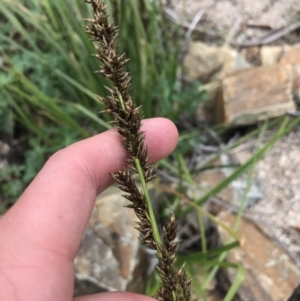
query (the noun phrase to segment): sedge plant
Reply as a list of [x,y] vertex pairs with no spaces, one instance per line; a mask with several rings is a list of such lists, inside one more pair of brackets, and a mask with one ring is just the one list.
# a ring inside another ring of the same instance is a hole
[[[91,5],[93,13],[93,18],[87,19],[86,32],[91,35],[96,51],[95,57],[101,62],[99,73],[111,81],[112,86],[107,88],[110,95],[106,97],[96,96],[105,106],[104,112],[109,113],[112,117],[112,122],[118,131],[123,145],[130,157],[127,161],[127,167],[111,175],[121,190],[128,194],[123,196],[131,202],[127,207],[132,208],[139,219],[137,228],[141,234],[141,241],[156,252],[159,263],[157,269],[162,281],[156,297],[160,301],[189,301],[191,297],[190,289],[191,279],[188,279],[187,274],[183,266],[177,270],[174,269],[173,264],[175,259],[178,246],[176,239],[177,222],[173,213],[170,216],[168,221],[164,227],[162,237],[159,233],[147,187],[147,183],[155,177],[154,170],[154,166],[148,164],[148,156],[147,147],[144,145],[145,135],[141,130],[142,120],[142,115],[141,108],[135,106],[130,94],[131,79],[128,73],[124,71],[127,60],[124,59],[124,55],[118,56],[115,43],[118,35],[118,28],[108,22],[107,6],[100,0],[85,0]],[[143,191],[139,191],[134,175],[138,175]]]

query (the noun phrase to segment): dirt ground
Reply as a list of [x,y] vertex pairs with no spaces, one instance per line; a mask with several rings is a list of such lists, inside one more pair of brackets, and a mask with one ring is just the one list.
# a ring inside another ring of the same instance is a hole
[[249,39],[266,30],[283,28],[295,22],[300,20],[300,1],[296,0],[236,0],[164,0],[165,4],[172,10],[174,10],[182,20],[191,22],[198,13],[202,15],[198,25],[208,30],[212,30],[226,38],[226,36],[241,30],[243,26],[248,25],[247,30],[243,30],[243,33],[237,38],[242,40]]
[[236,23],[247,22],[255,24],[262,24],[270,26],[272,28],[280,28],[300,18],[300,2],[297,0],[256,0],[252,1],[248,0],[170,0],[170,7],[188,19],[193,18],[199,10],[203,11],[205,19],[214,24],[216,28],[222,31],[231,29]]

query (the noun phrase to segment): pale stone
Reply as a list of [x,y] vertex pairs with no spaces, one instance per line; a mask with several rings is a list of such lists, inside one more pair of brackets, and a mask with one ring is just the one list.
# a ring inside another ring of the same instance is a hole
[[[216,196],[220,201],[224,201],[224,205],[229,204],[239,207],[243,198],[245,194],[245,190],[248,190],[248,175],[244,174],[237,179],[233,181],[217,194]],[[234,172],[235,168],[231,167],[221,168],[213,168],[203,171],[198,174],[194,175],[194,180],[199,183],[202,188],[203,193],[212,189],[228,177]],[[251,184],[250,188],[247,194],[246,202],[247,206],[251,206],[255,203],[262,198],[263,194],[256,180],[254,179]],[[212,166],[229,166],[233,164],[240,164],[240,162],[235,162],[233,157],[229,154],[222,154],[222,155],[209,164]],[[224,210],[224,206],[222,204],[210,203],[209,210],[215,214],[217,214],[222,210]],[[198,162],[200,169],[202,165],[201,162],[205,162],[207,160],[207,156],[203,154],[200,158]],[[201,194],[197,196],[201,197]]]
[[187,76],[192,79],[197,79],[204,83],[208,82],[208,81],[220,79],[229,74],[235,71],[240,69],[249,68],[249,65],[244,59],[237,51],[226,46],[221,47],[209,46],[201,42],[190,42],[188,51],[184,59],[183,64],[186,71]]
[[[268,237],[261,232],[257,226],[243,218],[239,224],[238,232],[241,237],[241,243],[240,247],[231,250],[227,259],[229,262],[241,265],[246,269],[246,277],[239,290],[238,294],[241,301],[255,300],[274,301],[285,301],[290,295],[298,284],[300,275],[300,270],[295,267],[295,263],[287,256],[284,250],[278,246]],[[228,212],[223,212],[219,214],[218,218],[232,228],[236,216]],[[222,270],[222,273],[226,273],[232,284],[237,274],[236,269],[230,269],[227,271]],[[219,232],[224,243],[229,239],[229,235],[223,228],[219,227]]]
[[75,260],[76,295],[86,294],[86,290],[91,293],[106,291],[122,291],[127,290],[142,293],[144,282],[144,276],[147,271],[147,257],[141,248],[139,242],[139,234],[135,228],[137,219],[133,210],[123,207],[129,203],[125,198],[121,196],[121,191],[113,187],[97,198],[94,209]]
[[229,124],[248,125],[267,118],[280,116],[284,114],[288,111],[295,111],[296,109],[292,95],[292,89],[293,83],[292,70],[290,66],[276,65],[278,66],[264,66],[236,73],[227,77],[223,80],[217,103],[215,116],[218,123]]
[[285,51],[280,61],[280,64],[285,64],[283,65],[289,64],[291,65],[298,64],[299,66],[300,62],[300,44],[296,44],[298,45],[294,45]]
[[260,53],[261,57],[261,61],[263,66],[270,66],[278,64],[284,55],[285,53],[290,47],[286,45],[281,45],[283,46],[265,46],[261,47]]

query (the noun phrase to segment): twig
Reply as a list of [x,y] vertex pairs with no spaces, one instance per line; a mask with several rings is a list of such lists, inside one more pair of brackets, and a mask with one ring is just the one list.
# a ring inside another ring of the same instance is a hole
[[194,31],[197,25],[201,19],[204,13],[204,11],[203,10],[199,10],[195,16],[193,20],[190,24],[185,34],[185,37],[182,48],[179,55],[179,61],[181,62],[186,53],[188,49],[188,43],[193,31]]
[[237,42],[233,41],[229,44],[234,47],[248,47],[264,45],[271,43],[286,35],[300,27],[300,21],[298,21],[284,28],[274,30],[267,34],[259,38],[255,39],[251,41],[241,42]]
[[[190,23],[182,20],[174,10],[170,8],[166,7],[164,9],[167,17],[176,24],[182,27],[183,29],[188,30],[190,26]],[[192,30],[200,34],[204,34],[211,37],[211,38],[222,39],[224,38],[220,35],[211,30],[203,28],[199,26],[194,26],[196,27]]]
[[293,117],[299,117],[300,115],[300,111],[294,111],[288,110],[287,109],[286,114]]

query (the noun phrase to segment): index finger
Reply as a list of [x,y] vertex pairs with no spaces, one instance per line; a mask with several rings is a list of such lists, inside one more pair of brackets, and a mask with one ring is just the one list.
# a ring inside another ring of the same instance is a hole
[[[101,134],[74,144],[60,151],[50,158],[36,178],[27,189],[13,208],[0,220],[2,237],[4,233],[9,233],[5,242],[6,247],[16,241],[28,244],[35,244],[47,249],[52,249],[72,260],[75,256],[93,207],[96,195],[109,186],[112,182],[109,173],[115,172],[124,166],[127,155],[120,141],[118,133],[114,130],[110,130]],[[144,120],[142,130],[146,132],[145,144],[148,145],[149,154],[152,161],[156,161],[168,155],[174,148],[177,142],[177,131],[173,123],[163,118]]]

